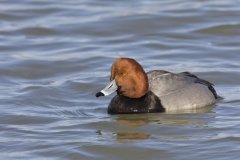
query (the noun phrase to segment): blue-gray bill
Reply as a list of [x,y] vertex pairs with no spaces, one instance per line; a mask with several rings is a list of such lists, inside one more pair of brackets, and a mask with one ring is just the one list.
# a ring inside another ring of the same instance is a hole
[[96,97],[105,96],[112,94],[113,92],[117,91],[118,87],[116,84],[116,81],[114,80],[112,80],[105,88],[100,91],[101,92],[96,93]]

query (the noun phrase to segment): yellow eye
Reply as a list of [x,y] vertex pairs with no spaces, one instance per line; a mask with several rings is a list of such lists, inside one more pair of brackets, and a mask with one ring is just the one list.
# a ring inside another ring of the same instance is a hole
[[125,70],[120,70],[118,73],[118,75],[122,77],[126,75],[126,74]]

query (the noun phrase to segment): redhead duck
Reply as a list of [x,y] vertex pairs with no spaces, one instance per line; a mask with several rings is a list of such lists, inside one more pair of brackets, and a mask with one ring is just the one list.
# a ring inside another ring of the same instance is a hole
[[117,95],[112,99],[108,107],[108,113],[111,114],[134,113],[166,112],[171,112],[198,109],[211,105],[215,103],[218,97],[212,83],[205,80],[201,79],[194,75],[188,72],[175,73],[167,72],[169,71],[157,70],[151,71],[146,73],[142,67],[138,62],[133,59],[129,58],[118,58],[112,65],[111,70],[110,83],[106,87],[96,94],[96,97],[105,96],[109,95],[116,91]]

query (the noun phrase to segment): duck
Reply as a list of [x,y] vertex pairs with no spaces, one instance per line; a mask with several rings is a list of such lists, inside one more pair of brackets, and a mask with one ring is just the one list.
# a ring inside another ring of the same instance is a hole
[[145,72],[142,66],[134,59],[126,57],[116,58],[111,67],[110,82],[100,91],[96,93],[96,97],[107,96],[115,92],[117,93],[110,102],[108,106],[108,114],[122,114],[139,113],[172,112],[176,112],[188,110],[200,109],[215,104],[218,98],[218,96],[213,84],[206,80],[200,78],[193,74],[189,72],[172,73],[168,71],[162,70],[154,70],[147,72]]

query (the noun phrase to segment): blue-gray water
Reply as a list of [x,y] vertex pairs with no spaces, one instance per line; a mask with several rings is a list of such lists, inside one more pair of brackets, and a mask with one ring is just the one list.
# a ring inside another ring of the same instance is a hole
[[[0,152],[0,158],[5,160],[12,159],[41,159],[122,160],[144,159],[155,160],[163,159],[170,160],[200,160],[204,159],[221,160],[238,159],[240,155],[240,48],[240,0],[213,0],[209,1],[201,0],[170,0],[166,1],[146,0],[117,1],[111,0],[70,0],[66,1],[48,0],[0,0],[0,7]],[[175,72],[189,71],[214,83],[217,91],[224,99],[211,108],[194,113],[165,114],[107,115],[107,106],[112,96],[96,99],[94,94],[106,84],[109,79],[110,66],[114,59],[122,56],[132,57],[139,61],[147,71],[154,69],[162,69]]]

